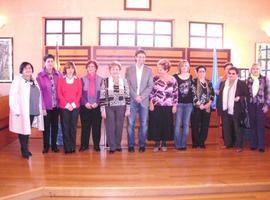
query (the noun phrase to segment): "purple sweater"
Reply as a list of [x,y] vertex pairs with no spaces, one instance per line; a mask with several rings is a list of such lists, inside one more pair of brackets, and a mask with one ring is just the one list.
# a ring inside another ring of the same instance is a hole
[[[52,110],[52,84],[50,78],[44,68],[38,75],[37,77],[37,81],[40,87],[41,92],[42,96],[42,108],[48,110]],[[58,80],[61,76],[60,72],[54,69],[53,70],[53,77],[55,85],[55,89],[57,89],[57,86]],[[57,107],[58,105],[57,90],[56,92],[56,95]]]

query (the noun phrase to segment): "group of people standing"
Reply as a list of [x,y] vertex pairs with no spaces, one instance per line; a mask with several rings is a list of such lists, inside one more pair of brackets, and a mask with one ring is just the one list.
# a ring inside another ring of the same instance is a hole
[[244,123],[246,118],[248,119],[251,136],[250,140],[251,142],[250,146],[251,150],[258,150],[261,152],[265,152],[265,126],[266,114],[270,105],[270,83],[268,78],[260,74],[260,68],[259,64],[255,63],[251,66],[249,77],[244,81],[238,80],[239,70],[230,63],[226,63],[224,67],[225,71],[225,75],[220,85],[219,91],[217,91],[218,95],[218,104],[217,108],[222,120],[222,130],[224,142],[224,148],[230,148],[235,147],[237,152],[241,152],[243,149],[244,134],[243,133],[243,127],[248,126]]
[[59,115],[63,134],[64,152],[67,154],[76,152],[76,134],[78,117],[80,114],[81,128],[81,142],[79,152],[89,149],[90,134],[92,131],[93,147],[95,151],[100,151],[101,126],[102,118],[105,120],[106,136],[109,153],[113,153],[117,151],[122,151],[121,144],[124,120],[127,116],[128,150],[131,153],[135,152],[135,140],[136,119],[139,114],[139,128],[138,151],[142,153],[146,151],[146,139],[155,141],[153,152],[167,151],[167,142],[174,140],[176,150],[186,150],[190,121],[192,134],[192,148],[205,148],[211,112],[211,105],[216,93],[218,97],[218,110],[223,122],[222,126],[225,148],[236,147],[238,152],[242,151],[243,145],[243,133],[241,129],[241,124],[243,116],[243,103],[246,99],[249,110],[252,134],[252,140],[251,149],[264,152],[264,134],[265,114],[270,104],[268,79],[259,73],[259,65],[255,64],[252,66],[250,76],[246,82],[238,80],[238,69],[233,67],[231,63],[225,65],[226,77],[222,80],[218,91],[214,91],[211,81],[206,79],[206,67],[202,65],[196,67],[196,79],[191,78],[189,62],[183,59],[179,63],[179,73],[172,75],[168,74],[172,64],[166,59],[159,60],[157,64],[157,75],[153,77],[151,69],[145,65],[146,54],[144,50],[140,49],[135,52],[135,64],[127,68],[125,77],[121,76],[121,63],[114,61],[109,66],[109,76],[104,79],[97,74],[98,66],[97,61],[91,60],[86,64],[86,75],[81,78],[77,76],[75,63],[71,62],[66,62],[62,73],[54,68],[54,56],[49,54],[44,57],[44,68],[38,74],[36,80],[33,76],[33,66],[27,62],[23,62],[20,67],[20,75],[15,78],[11,85],[10,92],[10,130],[19,134],[22,156],[27,159],[33,154],[28,150],[29,137],[31,130],[31,126],[36,127],[43,131],[43,154],[48,153],[51,147],[52,152],[59,152],[57,141]]

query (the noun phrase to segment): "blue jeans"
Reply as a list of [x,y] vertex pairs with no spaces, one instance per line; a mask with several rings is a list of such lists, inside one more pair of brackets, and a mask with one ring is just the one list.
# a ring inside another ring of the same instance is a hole
[[140,104],[133,101],[131,101],[130,108],[130,115],[128,118],[128,147],[134,147],[135,145],[135,131],[136,119],[137,111],[139,114],[140,121],[139,134],[139,147],[144,147],[145,145],[145,141],[147,136],[148,122],[148,114],[149,112],[147,107],[144,107]]
[[[177,109],[175,123],[175,129],[174,133],[175,147],[178,148],[185,148],[187,144],[187,140],[189,131],[189,128],[190,118],[193,107],[192,103],[180,103],[177,105]],[[182,128],[183,126],[183,130]]]

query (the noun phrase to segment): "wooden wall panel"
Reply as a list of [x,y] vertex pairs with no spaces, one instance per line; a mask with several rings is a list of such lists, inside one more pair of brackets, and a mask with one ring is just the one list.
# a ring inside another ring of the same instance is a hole
[[[124,69],[129,66],[135,63],[134,57],[135,53],[138,48],[134,47],[108,47],[94,46],[93,49],[93,58],[99,63],[100,67],[104,69],[105,66],[107,70],[107,68],[109,63],[115,60],[119,61],[122,65]],[[154,75],[156,71],[155,67],[159,59],[164,58],[165,58],[169,59],[172,64],[172,69],[171,67],[170,73],[174,73],[177,72],[177,65],[179,61],[179,59],[181,59],[185,58],[185,49],[183,48],[149,48],[145,47],[144,49],[146,53],[147,57],[146,58],[146,65],[150,66],[153,70]]]
[[[191,68],[191,72],[194,76],[195,73],[194,72],[196,66],[201,65],[205,65],[210,70],[207,70],[207,78],[210,79],[211,79],[211,74],[213,63],[213,50],[211,49],[190,48],[189,48],[187,48],[187,60],[189,61]],[[223,75],[224,71],[223,70],[223,65],[227,62],[229,62],[231,57],[231,53],[230,49],[217,49],[217,51],[218,71],[220,76]]]
[[[89,46],[84,46],[68,47],[60,46],[58,51],[61,68],[61,71],[66,62],[71,61],[75,62],[75,64],[77,68],[77,72],[78,76],[82,76],[85,72],[85,66],[87,62],[91,57],[91,47]],[[56,47],[51,47],[47,46],[45,49],[45,54],[51,54],[55,56],[56,58]]]
[[[85,65],[87,61],[91,58],[97,60],[100,67],[98,73],[102,76],[108,76],[108,66],[112,61],[116,60],[120,62],[123,67],[122,74],[124,74],[126,67],[134,64],[134,57],[135,51],[139,48],[135,47],[116,47],[94,46],[93,47],[87,46],[65,47],[61,46],[59,49],[59,53],[60,63],[62,67],[67,61],[74,61],[77,67],[78,75],[81,76],[85,73]],[[158,73],[155,67],[159,59],[164,58],[169,59],[172,64],[171,71],[168,73],[173,74],[178,72],[178,68],[177,66],[180,59],[186,59],[190,62],[191,68],[191,73],[195,78],[195,71],[194,73],[195,66],[201,65],[205,65],[210,70],[207,70],[207,78],[211,79],[211,71],[213,59],[213,49],[186,48],[159,48],[145,47],[144,49],[147,55],[146,64],[152,68],[154,74]],[[230,49],[219,49],[217,50],[219,73],[220,77],[223,73],[223,67],[224,63],[230,61]],[[50,53],[56,55],[56,47],[45,47],[45,54]]]

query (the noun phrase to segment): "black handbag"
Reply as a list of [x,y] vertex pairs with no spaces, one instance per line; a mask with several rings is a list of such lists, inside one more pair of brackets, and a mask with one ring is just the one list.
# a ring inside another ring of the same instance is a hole
[[244,129],[248,129],[252,128],[250,126],[250,122],[248,110],[247,99],[245,98],[241,98],[241,119],[240,124],[241,122],[241,127],[246,128]]

